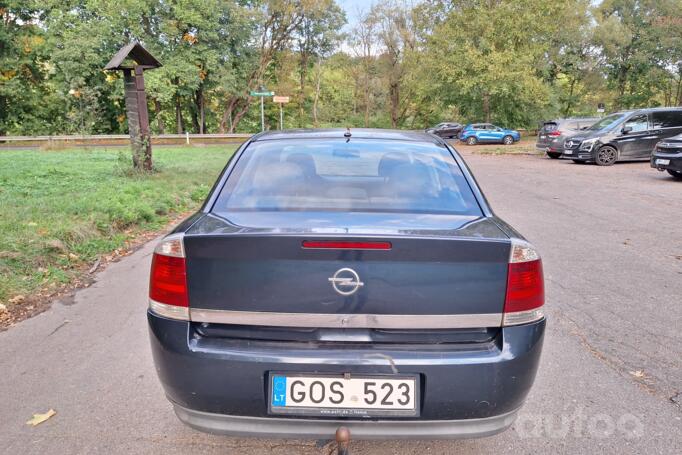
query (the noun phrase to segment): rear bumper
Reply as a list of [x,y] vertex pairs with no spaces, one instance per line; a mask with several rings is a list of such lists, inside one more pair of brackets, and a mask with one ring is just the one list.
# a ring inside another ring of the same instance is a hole
[[[671,154],[665,153],[660,153],[654,152],[650,159],[650,163],[651,167],[660,170],[671,170],[675,171],[682,172],[682,153]],[[667,160],[667,164],[661,164],[666,162],[660,160]]]
[[[355,437],[451,438],[484,436],[502,431],[512,423],[534,381],[541,353],[546,320],[529,324],[502,328],[494,339],[487,343],[422,345],[304,343],[272,342],[198,336],[191,323],[163,318],[148,312],[151,346],[157,371],[166,394],[182,421],[201,430],[234,435],[257,434],[297,437],[331,438],[340,422],[350,427]],[[268,414],[268,381],[270,371],[282,372],[350,374],[419,374],[421,379],[420,417],[397,418],[274,417]]]
[[276,418],[234,416],[196,411],[174,404],[174,410],[181,421],[191,427],[204,432],[242,437],[288,438],[299,439],[332,439],[339,426],[346,426],[350,431],[353,439],[453,439],[486,437],[502,432],[512,425],[516,418],[518,410],[488,418],[453,420],[415,421],[362,421]]

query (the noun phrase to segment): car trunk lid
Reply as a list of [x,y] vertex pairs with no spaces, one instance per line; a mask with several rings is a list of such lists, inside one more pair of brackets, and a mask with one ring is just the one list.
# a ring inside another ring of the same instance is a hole
[[[486,315],[488,319],[465,318],[469,326],[499,325],[490,322],[503,312],[510,245],[509,239],[491,218],[445,215],[428,215],[416,221],[414,215],[351,213],[334,213],[333,228],[325,226],[329,217],[309,212],[259,213],[230,214],[230,221],[213,215],[205,216],[189,230],[184,240],[187,259],[187,279],[191,314],[217,316],[220,323],[244,323],[243,315],[258,315],[257,325],[386,328],[419,328],[419,315]],[[327,241],[382,244],[382,249],[322,247]],[[307,324],[306,315],[323,316],[311,319]],[[281,318],[267,319],[270,314],[279,314]],[[444,318],[443,329],[452,325]]]

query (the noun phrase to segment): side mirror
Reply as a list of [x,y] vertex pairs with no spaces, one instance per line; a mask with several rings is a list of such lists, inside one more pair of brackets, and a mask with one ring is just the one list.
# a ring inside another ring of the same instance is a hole
[[621,129],[621,133],[624,134],[628,134],[632,132],[633,130],[633,128],[629,126],[625,126]]

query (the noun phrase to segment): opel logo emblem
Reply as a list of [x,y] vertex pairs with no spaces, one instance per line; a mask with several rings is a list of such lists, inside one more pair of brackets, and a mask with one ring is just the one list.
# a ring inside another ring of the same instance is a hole
[[360,280],[359,275],[353,269],[347,268],[340,268],[333,276],[327,279],[331,282],[334,289],[338,294],[345,296],[349,296],[357,292],[360,287],[365,285]]

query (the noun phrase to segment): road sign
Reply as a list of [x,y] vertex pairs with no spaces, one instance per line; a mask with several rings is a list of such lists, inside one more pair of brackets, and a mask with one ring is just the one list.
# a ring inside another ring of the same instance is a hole
[[273,98],[273,102],[278,103],[287,103],[290,101],[290,97],[288,96],[274,96]]
[[250,96],[259,97],[267,97],[274,96],[274,92],[270,91],[260,91],[262,92],[255,91],[251,91],[250,94]]

